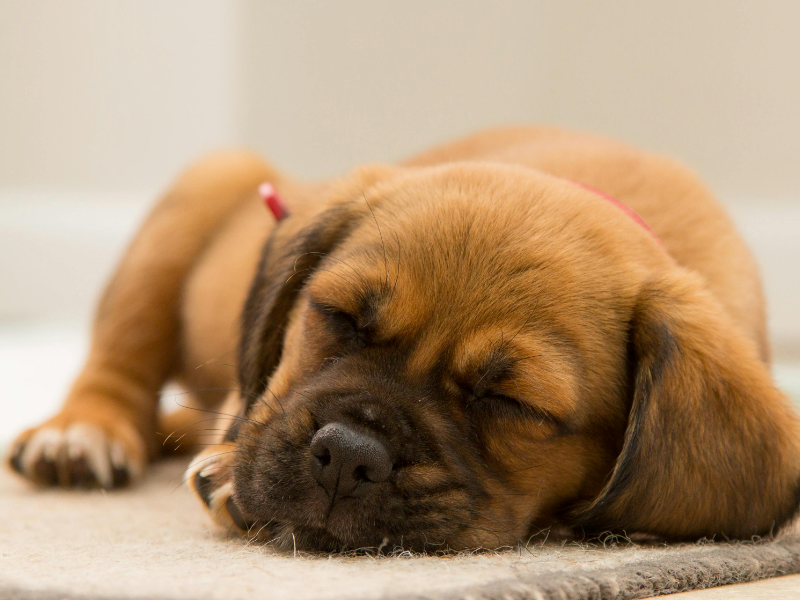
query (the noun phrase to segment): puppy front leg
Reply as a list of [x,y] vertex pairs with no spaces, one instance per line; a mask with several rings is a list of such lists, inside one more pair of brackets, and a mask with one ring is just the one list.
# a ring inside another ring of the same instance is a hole
[[98,484],[107,488],[122,485],[142,474],[147,461],[158,455],[156,428],[159,389],[173,373],[179,352],[180,302],[185,282],[200,253],[233,209],[249,199],[254,201],[257,184],[266,179],[275,180],[275,174],[258,158],[242,151],[209,156],[188,169],[151,213],[127,251],[99,303],[89,355],[83,369],[70,390],[61,412],[40,426],[23,433],[12,446],[10,459],[12,467],[26,477],[45,485],[82,486]]
[[235,391],[228,395],[219,412],[219,416],[212,430],[214,432],[206,438],[209,443],[202,451],[195,456],[187,470],[185,478],[193,494],[199,499],[213,521],[231,531],[246,532],[252,530],[252,524],[247,523],[233,500],[234,472],[234,462],[237,445],[231,428],[241,419],[241,395]]

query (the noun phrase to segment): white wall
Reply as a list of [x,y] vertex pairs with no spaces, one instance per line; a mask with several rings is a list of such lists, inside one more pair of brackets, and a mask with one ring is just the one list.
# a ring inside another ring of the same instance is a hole
[[797,200],[800,189],[800,3],[795,0],[553,0],[549,1],[415,0],[393,3],[352,0],[333,2],[266,2],[247,0],[243,3],[243,84],[245,139],[292,169],[308,175],[332,174],[364,160],[391,160],[433,142],[492,123],[545,122],[598,131],[679,157],[694,167],[720,194],[737,202]]
[[239,3],[208,0],[1,0],[0,9],[0,189],[14,188],[147,191],[162,185],[192,157],[205,148],[237,142],[238,56]]
[[540,83],[536,73],[544,69],[548,57],[541,47],[541,31],[546,24],[539,20],[540,2],[486,2],[471,0],[380,2],[357,0],[295,3],[244,1],[243,61],[249,77],[244,79],[245,139],[293,171],[310,176],[332,175],[360,162],[374,160],[392,161],[426,146],[486,125],[538,120]]
[[540,79],[542,92],[537,116],[548,121],[601,131],[677,157],[691,165],[727,200],[748,204],[761,201],[800,203],[800,3],[796,0],[604,0],[600,2],[569,0],[544,3],[541,16],[547,23],[541,40],[549,55]]
[[548,122],[596,130],[684,158],[725,197],[795,199],[800,189],[800,38],[800,3],[795,0],[498,0],[310,1],[276,0],[3,0],[0,4],[0,189],[37,187],[148,190],[162,184],[181,164],[210,147],[241,142],[256,146],[293,171],[309,176],[332,175],[364,160],[391,160],[435,141],[493,123]]

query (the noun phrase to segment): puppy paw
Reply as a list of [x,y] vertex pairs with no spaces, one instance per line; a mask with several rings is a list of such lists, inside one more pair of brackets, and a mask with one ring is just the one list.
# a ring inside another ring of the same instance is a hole
[[91,413],[79,418],[58,415],[39,427],[26,431],[12,444],[9,460],[11,467],[20,474],[40,485],[70,487],[100,487],[107,489],[124,486],[140,478],[144,471],[146,460],[145,444],[136,429],[122,418],[106,418],[92,417]]
[[251,523],[244,517],[234,501],[233,494],[234,487],[233,478],[233,444],[227,444],[223,443],[209,447],[195,457],[186,472],[186,480],[193,494],[198,498],[213,521],[230,531],[235,531],[242,534],[254,534],[255,523]]

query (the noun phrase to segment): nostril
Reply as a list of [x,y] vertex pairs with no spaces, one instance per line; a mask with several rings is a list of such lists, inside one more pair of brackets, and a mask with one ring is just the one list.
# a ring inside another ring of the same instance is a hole
[[320,465],[324,467],[330,464],[331,460],[331,456],[330,452],[327,448],[323,448],[314,453],[315,458],[319,461]]
[[353,473],[353,477],[356,481],[360,483],[371,482],[371,481],[367,473],[367,470],[365,466],[358,466]]

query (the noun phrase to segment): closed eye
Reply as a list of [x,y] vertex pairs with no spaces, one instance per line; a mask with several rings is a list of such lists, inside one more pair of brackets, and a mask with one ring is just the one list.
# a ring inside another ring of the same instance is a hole
[[314,301],[310,303],[318,313],[324,317],[329,329],[340,342],[347,343],[353,343],[363,346],[367,343],[367,332],[364,328],[360,327],[357,317],[337,307]]
[[490,394],[472,399],[469,404],[472,408],[479,411],[483,414],[497,418],[533,419],[541,424],[549,424],[561,428],[562,422],[547,411],[512,397],[501,394]]

